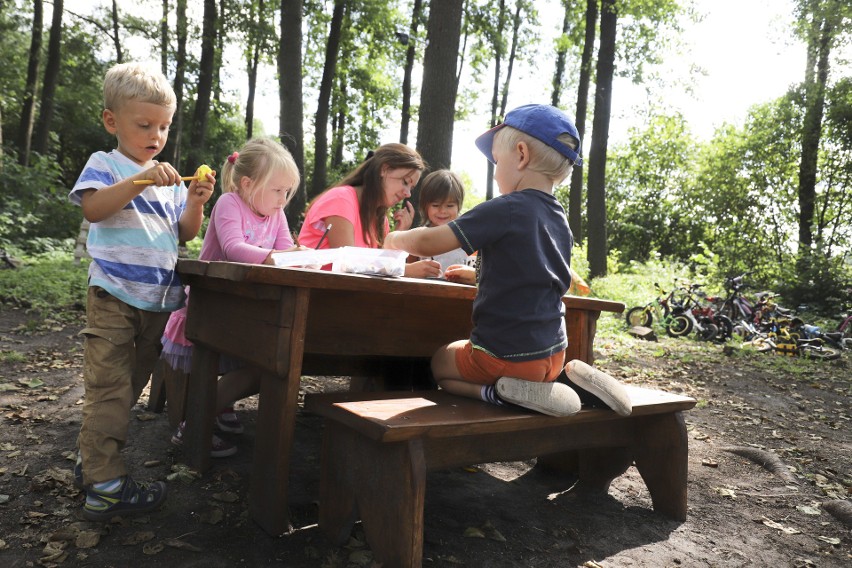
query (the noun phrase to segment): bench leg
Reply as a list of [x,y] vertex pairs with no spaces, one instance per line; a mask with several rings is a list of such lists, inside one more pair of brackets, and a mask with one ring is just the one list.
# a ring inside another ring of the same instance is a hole
[[685,521],[687,517],[688,440],[683,415],[680,412],[636,418],[636,436],[635,459],[636,466],[650,492],[654,510],[679,521]]
[[397,443],[377,443],[331,421],[326,421],[321,471],[319,524],[324,533],[337,544],[343,544],[349,535],[357,515],[361,517],[366,539],[372,550],[375,560],[383,565],[406,568],[419,568],[422,563],[423,533],[423,511],[425,496],[425,460],[421,441],[417,440]]
[[147,406],[147,410],[158,413],[162,413],[167,400],[167,391],[165,377],[165,368],[169,367],[165,361],[159,360],[154,367],[151,378],[148,401]]

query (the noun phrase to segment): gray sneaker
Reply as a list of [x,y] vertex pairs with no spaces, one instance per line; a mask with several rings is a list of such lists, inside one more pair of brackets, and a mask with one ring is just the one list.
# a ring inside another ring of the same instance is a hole
[[580,360],[572,360],[567,363],[565,367],[566,374],[572,383],[596,396],[617,413],[622,416],[629,416],[632,412],[632,402],[624,386],[616,379],[600,370],[595,368]]
[[496,390],[499,397],[508,402],[551,416],[569,416],[577,413],[581,407],[581,403],[577,393],[566,384],[555,382],[535,382],[509,377],[501,377],[496,384]]

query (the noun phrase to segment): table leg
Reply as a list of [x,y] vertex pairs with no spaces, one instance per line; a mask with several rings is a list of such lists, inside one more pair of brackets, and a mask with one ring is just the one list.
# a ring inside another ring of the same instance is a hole
[[280,325],[289,332],[282,335],[286,338],[282,347],[287,353],[285,367],[279,371],[283,376],[268,372],[262,375],[258,407],[258,417],[249,496],[249,512],[253,519],[270,535],[280,535],[289,530],[288,491],[291,453],[293,442],[303,355],[309,296],[309,290],[301,289],[296,292],[293,303],[282,307]]
[[688,439],[682,412],[642,417],[636,419],[637,430],[636,435],[635,464],[650,492],[654,510],[679,521],[685,521],[687,517]]
[[215,414],[217,384],[219,360],[219,354],[197,343],[193,349],[191,372],[189,378],[189,392],[193,395],[186,401],[186,428],[184,434],[184,455],[188,465],[192,468],[202,472],[210,468],[210,455],[213,430],[213,422]]

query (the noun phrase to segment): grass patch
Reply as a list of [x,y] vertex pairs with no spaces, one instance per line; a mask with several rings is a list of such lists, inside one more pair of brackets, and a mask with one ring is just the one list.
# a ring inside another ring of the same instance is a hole
[[8,364],[25,362],[26,356],[22,353],[15,351],[0,351],[0,363],[4,363]]
[[31,309],[58,319],[64,318],[64,312],[85,310],[88,260],[75,265],[72,252],[52,252],[47,254],[24,258],[24,264],[18,269],[0,270],[0,302],[20,307]]

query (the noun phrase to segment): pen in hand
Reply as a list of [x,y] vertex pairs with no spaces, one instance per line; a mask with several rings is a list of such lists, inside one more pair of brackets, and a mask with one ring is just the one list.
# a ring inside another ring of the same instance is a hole
[[320,247],[326,238],[328,233],[332,227],[333,226],[332,224],[328,224],[323,234],[317,244],[315,248],[315,250],[320,248]]

